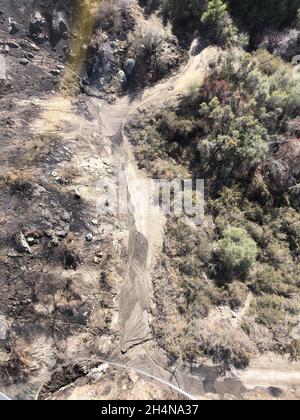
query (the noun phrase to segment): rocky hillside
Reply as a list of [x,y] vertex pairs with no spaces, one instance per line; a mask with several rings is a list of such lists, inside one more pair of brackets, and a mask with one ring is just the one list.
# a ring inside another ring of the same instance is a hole
[[[120,2],[112,6],[106,1],[93,11],[94,2],[54,1],[0,2],[1,24],[0,30],[1,58],[5,70],[0,81],[2,139],[1,143],[0,202],[1,213],[0,266],[2,291],[0,301],[0,390],[12,398],[33,399],[40,387],[58,366],[92,358],[118,360],[121,356],[122,322],[119,318],[120,296],[127,277],[129,225],[127,219],[117,220],[109,210],[103,214],[98,214],[99,194],[97,183],[104,178],[116,183],[120,157],[113,154],[114,140],[107,135],[99,112],[104,103],[93,100],[89,96],[101,97],[113,102],[128,91],[153,83],[173,71],[180,65],[183,55],[169,28],[165,28],[158,17],[150,21],[136,2]],[[156,35],[153,40],[148,37],[151,27]]]
[[[208,355],[227,369],[247,367],[252,359],[265,352],[288,354],[293,360],[299,357],[299,338],[296,333],[299,308],[299,174],[299,85],[294,68],[288,61],[296,53],[299,36],[297,25],[297,2],[291,2],[285,21],[277,9],[271,9],[267,1],[265,21],[270,15],[275,22],[268,27],[253,27],[241,10],[232,1],[227,5],[223,1],[197,2],[199,9],[193,8],[191,2],[162,1],[162,11],[181,27],[187,18],[202,15],[201,22],[192,23],[204,37],[205,28],[210,40],[226,49],[211,64],[210,74],[200,83],[178,100],[163,106],[154,113],[151,108],[142,115],[133,116],[128,127],[128,134],[135,147],[136,160],[154,177],[173,179],[183,178],[200,178],[205,180],[205,218],[202,226],[195,226],[188,217],[169,217],[166,225],[163,251],[153,276],[156,304],[153,328],[161,346],[176,359],[194,360]],[[257,11],[256,5],[247,6],[253,15],[261,13],[261,2]],[[271,46],[274,35],[287,41]],[[187,15],[182,15],[180,7],[184,8]]]

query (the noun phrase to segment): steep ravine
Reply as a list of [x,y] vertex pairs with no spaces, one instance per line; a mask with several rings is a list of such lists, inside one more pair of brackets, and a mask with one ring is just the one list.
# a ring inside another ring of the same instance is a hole
[[264,370],[262,377],[258,378],[256,364],[260,366],[260,357],[256,359],[246,372],[235,372],[235,375],[228,374],[226,378],[220,377],[218,367],[210,365],[204,366],[186,366],[179,361],[176,366],[169,368],[167,357],[163,350],[158,348],[155,339],[151,334],[151,295],[152,291],[151,274],[155,257],[162,248],[164,224],[165,220],[159,209],[152,202],[148,202],[139,188],[139,184],[141,180],[151,189],[151,181],[144,172],[138,169],[131,146],[128,141],[124,128],[130,117],[146,108],[151,110],[174,100],[203,79],[210,61],[217,57],[218,49],[211,47],[207,48],[200,52],[196,50],[198,42],[194,41],[190,50],[189,61],[179,74],[146,90],[135,99],[127,96],[116,101],[113,105],[103,104],[99,113],[104,127],[104,135],[115,141],[114,152],[119,160],[119,167],[126,180],[130,202],[130,230],[128,276],[127,281],[121,292],[120,304],[119,321],[123,333],[120,345],[120,350],[127,365],[182,390],[184,394],[190,398],[205,398],[209,394],[216,394],[222,397],[227,394],[239,398],[253,392],[258,388],[257,395],[271,395],[274,387],[279,389],[287,384],[291,387],[299,387],[299,367],[295,366],[294,377],[288,380],[291,365],[287,360],[284,364],[285,368],[279,372],[273,370],[272,379],[269,386],[269,377]]
[[[185,394],[191,398],[199,397],[205,393],[204,381],[210,381],[207,389],[214,389],[213,383],[218,377],[217,369],[213,367],[194,369],[180,364],[169,369],[167,357],[162,350],[157,347],[155,340],[151,333],[151,319],[150,315],[152,287],[151,282],[151,272],[155,257],[162,248],[164,224],[165,219],[159,208],[151,201],[146,200],[143,191],[139,188],[141,180],[151,190],[151,180],[141,171],[137,167],[131,147],[126,136],[124,128],[130,116],[140,109],[161,106],[166,102],[174,100],[195,83],[200,82],[204,75],[210,60],[215,56],[217,51],[213,48],[206,49],[199,53],[195,53],[197,46],[195,41],[190,49],[190,60],[178,75],[149,89],[145,90],[141,96],[132,100],[129,96],[116,101],[113,105],[101,103],[99,113],[102,123],[103,135],[112,141],[115,160],[119,161],[119,169],[127,184],[130,214],[129,221],[130,228],[128,272],[127,281],[121,292],[120,303],[119,321],[122,334],[120,349],[124,359],[129,366],[181,389]],[[228,380],[224,391],[230,393],[232,385]],[[235,388],[237,382],[233,379]],[[243,389],[241,383],[238,389]]]
[[156,252],[161,248],[163,239],[164,218],[159,209],[151,202],[145,199],[143,191],[139,188],[141,180],[151,190],[151,181],[142,171],[138,170],[132,151],[126,136],[124,128],[130,116],[141,108],[164,105],[163,103],[174,99],[191,86],[191,83],[199,82],[205,73],[206,67],[216,51],[211,47],[199,53],[194,53],[197,45],[194,41],[190,50],[190,58],[188,63],[178,75],[151,88],[145,90],[143,94],[133,99],[127,96],[117,101],[112,105],[104,103],[100,103],[99,115],[102,122],[103,136],[110,139],[113,145],[115,160],[119,162],[119,171],[126,180],[130,200],[131,216],[131,229],[129,245],[129,251],[130,259],[128,277],[128,281],[121,294],[120,323],[123,327],[124,331],[122,346],[122,351],[125,352],[135,345],[150,339],[150,330],[147,319],[147,312],[150,306],[151,284],[150,275]]
[[[57,20],[56,6],[66,12],[60,16],[68,20],[69,30],[73,25],[72,0],[48,1],[0,0],[2,25],[0,29],[7,67],[7,80],[3,82],[1,122],[2,126],[1,165],[3,173],[0,198],[0,220],[1,234],[0,265],[2,285],[0,304],[0,401],[6,394],[13,399],[33,399],[35,395],[42,399],[155,399],[182,398],[223,399],[300,398],[300,363],[272,354],[257,355],[246,370],[227,373],[226,377],[220,375],[218,367],[204,359],[197,364],[188,364],[179,359],[174,365],[159,345],[152,328],[155,300],[153,296],[152,278],[156,260],[163,247],[165,219],[159,208],[146,198],[140,187],[141,180],[150,190],[152,182],[144,171],[139,170],[138,161],[126,133],[138,113],[152,116],[161,106],[166,108],[203,80],[211,60],[218,59],[218,49],[213,46],[202,50],[195,39],[191,46],[188,60],[177,74],[145,89],[114,100],[116,92],[101,96],[97,89],[82,95],[68,78],[68,39],[73,40],[73,34],[62,34],[55,50],[51,48],[51,20]],[[97,207],[99,193],[95,184],[106,176],[111,183],[115,183],[119,173],[126,186],[130,210],[122,220],[114,214],[99,214]],[[112,61],[119,71],[129,56],[123,42],[113,35],[104,39],[103,48],[109,50],[112,37],[116,54]],[[184,55],[169,36],[162,50],[163,61],[173,60],[167,68],[175,70]],[[143,29],[147,20],[135,0],[131,18]],[[78,35],[74,34],[74,47],[79,50],[83,40],[90,37],[91,23],[83,34],[78,21]],[[15,239],[20,237],[20,232],[31,244],[31,254],[16,249]],[[235,328],[249,309],[251,298],[250,293],[243,309],[231,326]],[[17,33],[9,33],[11,16],[18,22]],[[49,11],[45,26],[41,14],[32,11]],[[147,75],[141,74],[142,86],[150,82]],[[218,309],[210,313],[209,317],[223,316]],[[126,17],[123,32],[127,36],[129,28]],[[82,55],[78,54],[74,63],[81,63]],[[148,24],[155,30],[155,21],[149,20]],[[94,61],[98,71],[99,63],[97,53]],[[136,74],[132,73],[132,80],[136,82]],[[31,19],[37,21],[32,28]],[[106,97],[110,103],[99,99]]]
[[[84,366],[91,365],[91,369],[101,369],[102,364],[118,369],[134,372],[141,378],[152,378],[156,380],[147,387],[161,390],[161,384],[169,384],[175,392],[188,398],[221,398],[227,394],[235,398],[248,396],[247,388],[270,395],[268,387],[279,388],[292,388],[300,385],[300,365],[292,364],[286,359],[282,363],[271,358],[261,363],[254,360],[247,372],[235,372],[235,376],[220,377],[218,367],[208,363],[200,366],[186,365],[180,360],[174,365],[170,365],[167,355],[158,346],[151,327],[151,310],[153,305],[151,276],[156,257],[162,248],[165,220],[158,207],[145,198],[139,187],[141,179],[150,188],[152,182],[143,171],[139,170],[132,148],[126,136],[125,128],[129,120],[145,109],[152,111],[174,100],[203,79],[210,60],[217,57],[218,49],[211,47],[199,52],[195,41],[191,48],[188,62],[178,75],[145,90],[135,97],[128,96],[118,99],[112,105],[93,97],[91,101],[91,121],[85,120],[72,102],[73,98],[63,98],[59,95],[48,96],[38,103],[44,111],[32,123],[32,133],[61,134],[61,141],[65,144],[69,139],[70,147],[77,143],[73,140],[80,132],[82,141],[78,143],[76,152],[77,162],[82,171],[82,178],[76,182],[81,195],[95,214],[88,214],[87,218],[92,220],[97,217],[95,205],[95,185],[100,176],[96,169],[98,164],[102,169],[104,157],[110,161],[109,168],[120,172],[127,187],[129,200],[129,213],[125,219],[126,229],[129,233],[127,255],[123,265],[127,267],[127,276],[122,276],[114,288],[116,300],[111,292],[107,292],[108,305],[112,308],[113,317],[112,328],[105,334],[99,334],[99,319],[95,318],[95,333],[92,329],[92,336],[97,340],[92,347],[89,342],[81,352],[80,346],[85,336],[75,333],[73,342],[67,341],[61,354],[63,357],[57,361],[57,348],[53,348],[52,337],[49,337],[49,347],[52,353],[42,344],[42,356],[40,364],[44,369],[29,376],[27,383],[14,382],[11,390],[6,386],[0,390],[14,398],[24,397],[30,399],[44,380],[51,376],[50,383],[55,384],[55,375],[49,375],[53,369],[60,368],[61,364],[67,365],[70,371],[82,362]],[[102,303],[91,287],[92,279],[98,288],[100,267],[94,264],[88,268],[84,265],[77,271],[66,271],[68,278],[74,277],[73,281],[77,281],[85,296],[94,298],[93,305],[96,312]],[[34,363],[40,356],[40,344],[37,342],[32,358]],[[66,385],[75,383],[72,376],[65,375],[63,379],[62,389]],[[123,395],[116,376],[114,384],[117,398]],[[105,382],[104,378],[92,385],[100,392]],[[74,384],[73,388],[76,396],[79,391]],[[47,398],[55,398],[51,391]],[[58,273],[57,278],[62,279],[62,274]],[[115,259],[110,265],[117,264]],[[84,390],[82,395],[89,396]],[[54,359],[49,360],[49,353]],[[116,278],[116,272],[112,277]]]

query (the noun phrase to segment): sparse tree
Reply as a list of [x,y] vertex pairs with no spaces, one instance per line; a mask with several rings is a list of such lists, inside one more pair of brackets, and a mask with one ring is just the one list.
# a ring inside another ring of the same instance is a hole
[[234,25],[232,20],[229,15],[226,2],[223,0],[212,0],[208,2],[207,9],[201,17],[201,21],[209,31],[209,35],[213,42],[228,44],[237,43],[238,37],[237,29]]

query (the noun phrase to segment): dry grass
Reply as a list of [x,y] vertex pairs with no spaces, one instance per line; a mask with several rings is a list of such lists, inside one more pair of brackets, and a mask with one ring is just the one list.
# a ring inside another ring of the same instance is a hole
[[74,179],[80,177],[81,174],[79,168],[75,166],[76,165],[70,163],[65,165],[56,172],[58,172],[58,176],[67,183],[72,183]]
[[0,175],[0,185],[4,187],[9,187],[13,191],[22,191],[26,190],[32,186],[36,181],[38,177],[38,171],[35,169],[26,170],[18,169],[11,168],[4,173],[3,171]]

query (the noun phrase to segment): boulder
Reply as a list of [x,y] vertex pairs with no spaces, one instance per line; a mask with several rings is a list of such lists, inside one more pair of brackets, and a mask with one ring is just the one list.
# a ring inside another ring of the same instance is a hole
[[124,66],[124,70],[127,76],[129,76],[132,72],[136,64],[136,60],[132,58],[131,58],[127,60]]
[[76,187],[73,192],[74,199],[79,200],[81,199],[81,197],[80,193]]
[[0,78],[1,82],[2,80],[6,80],[6,61],[4,56],[0,54]]
[[45,19],[39,11],[34,11],[31,15],[29,31],[30,36],[36,38],[40,39],[40,35],[42,35],[45,29],[47,24]]
[[8,330],[8,326],[5,320],[1,318],[0,319],[0,340],[5,340],[7,335]]
[[90,233],[86,235],[86,241],[88,242],[92,242],[93,240],[93,235]]
[[20,231],[15,234],[14,238],[18,251],[24,253],[31,254],[31,249],[22,231]]
[[29,60],[25,58],[23,58],[20,60],[20,64],[24,65],[25,67],[29,62]]
[[55,76],[59,76],[60,74],[60,70],[56,69],[52,69],[50,72],[51,75]]
[[21,48],[19,44],[13,41],[8,41],[7,44],[8,47],[13,49],[17,49]]
[[57,11],[53,13],[52,26],[52,41],[55,45],[57,43],[62,39],[66,39],[68,36],[68,25],[66,16],[64,12],[62,11]]
[[19,32],[20,28],[20,25],[14,20],[10,18],[9,17],[10,28],[9,33],[12,35],[14,35]]
[[124,87],[126,85],[127,79],[125,72],[122,70],[120,70],[113,78],[111,82],[111,86],[114,90],[121,91]]
[[28,59],[29,60],[33,60],[35,58],[34,54],[30,52],[26,52],[24,55],[24,57]]
[[32,50],[37,52],[40,51],[40,48],[36,45],[32,43],[30,44],[29,45],[29,46]]

